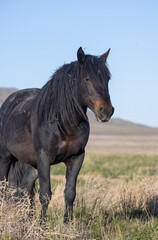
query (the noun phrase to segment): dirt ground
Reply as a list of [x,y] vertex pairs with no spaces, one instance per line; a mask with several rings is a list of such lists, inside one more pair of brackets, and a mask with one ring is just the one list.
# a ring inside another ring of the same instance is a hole
[[148,154],[146,155],[158,154],[158,135],[131,135],[103,135],[91,134],[86,149],[86,153],[93,154],[98,154],[96,153],[108,155],[113,154],[113,155],[118,154]]

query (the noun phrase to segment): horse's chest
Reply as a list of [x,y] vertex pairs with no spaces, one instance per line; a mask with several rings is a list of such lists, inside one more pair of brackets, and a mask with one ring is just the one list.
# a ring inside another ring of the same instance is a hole
[[68,137],[65,139],[60,141],[58,147],[58,151],[55,162],[56,161],[64,161],[68,158],[74,155],[81,154],[79,153],[83,152],[88,140],[88,134],[83,134],[85,135],[72,137]]
[[68,155],[75,154],[76,154],[81,151],[85,148],[87,142],[85,138],[83,137],[79,137],[75,139],[68,138],[66,142],[67,147],[66,151],[67,149],[67,153]]

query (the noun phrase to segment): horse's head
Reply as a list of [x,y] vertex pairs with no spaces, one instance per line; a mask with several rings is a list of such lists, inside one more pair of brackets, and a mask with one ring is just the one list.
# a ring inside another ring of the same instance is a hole
[[88,107],[94,112],[96,117],[99,122],[107,122],[113,114],[114,113],[114,109],[111,103],[108,87],[108,83],[110,78],[110,73],[106,65],[106,60],[110,51],[110,49],[104,54],[99,57],[89,55],[85,55],[85,54],[82,49],[83,48],[79,48],[77,53],[78,63],[79,61],[80,75],[80,89],[79,96],[82,106],[86,106]]

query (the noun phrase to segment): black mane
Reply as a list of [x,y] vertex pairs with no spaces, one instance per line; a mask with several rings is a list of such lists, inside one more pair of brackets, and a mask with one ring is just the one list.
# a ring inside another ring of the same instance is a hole
[[[39,94],[38,114],[43,115],[48,121],[60,123],[60,128],[66,132],[66,128],[70,126],[73,122],[77,127],[78,123],[78,117],[81,116],[86,119],[88,119],[87,118],[80,105],[78,101],[77,81],[79,81],[79,67],[78,62],[72,62],[72,63],[64,65],[55,72],[50,79],[44,86],[41,90]],[[75,112],[76,114],[73,113]]]

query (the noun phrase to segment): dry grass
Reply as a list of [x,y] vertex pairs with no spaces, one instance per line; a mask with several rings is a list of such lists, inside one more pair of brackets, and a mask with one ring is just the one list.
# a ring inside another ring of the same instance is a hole
[[[121,218],[125,219],[127,227],[131,225],[129,218],[135,218],[148,220],[148,226],[152,225],[153,217],[158,214],[158,177],[146,177],[141,180],[138,178],[127,183],[123,178],[117,179],[106,179],[102,177],[93,175],[83,175],[78,178],[80,179],[84,179],[85,183],[84,186],[78,186],[74,209],[74,218],[73,225],[68,229],[63,226],[61,222],[62,214],[60,216],[55,227],[56,231],[59,232],[65,233],[74,239],[116,239],[112,236],[115,236],[117,231],[113,229],[117,226],[115,218],[119,217],[121,224]],[[63,192],[64,188],[64,184],[61,183],[56,188],[49,207],[52,211],[53,206],[57,213],[63,213],[64,205],[64,197]],[[55,176],[53,179],[63,180],[63,183],[65,182],[64,176]],[[115,237],[118,239],[123,239],[124,232],[120,238]],[[62,225],[62,231],[60,230]]]
[[94,178],[87,176],[88,180],[84,187],[80,187],[78,192],[79,192],[77,197],[76,204],[80,201],[80,199],[84,196],[85,205],[90,208],[95,205],[103,208],[107,211],[112,211],[126,213],[130,211],[134,211],[136,210],[143,211],[150,214],[154,215],[158,213],[158,177],[146,177],[140,181],[136,179],[127,183],[122,179],[105,179],[99,176]]
[[[8,187],[7,183],[3,182],[0,187],[0,191],[1,195],[0,200],[0,233],[1,239],[42,239],[40,240],[46,239],[46,236],[43,229],[40,227],[38,219],[36,216],[35,210],[31,214],[30,205],[30,201],[28,196],[24,191],[20,190],[23,194],[24,195],[19,201],[16,195],[16,191],[12,188]],[[30,216],[33,214],[34,212],[34,216]]]
[[[29,199],[27,195],[19,201],[16,201],[15,192],[13,189],[9,189],[10,198],[6,197],[6,187],[8,189],[7,185],[3,184],[0,189],[1,194],[0,215],[0,229],[1,239],[71,239],[113,239],[112,234],[116,234],[111,228],[111,219],[113,216],[118,214],[125,217],[134,217],[140,214],[141,217],[153,216],[158,213],[158,200],[157,196],[158,190],[158,177],[146,177],[140,181],[138,178],[128,182],[123,179],[106,179],[102,177],[93,175],[83,175],[79,177],[80,181],[82,178],[86,183],[82,186],[78,186],[74,209],[74,221],[68,225],[63,225],[64,203],[64,193],[63,195],[65,177],[61,175],[59,176],[55,176],[52,178],[61,181],[54,190],[51,202],[49,206],[48,215],[48,226],[47,230],[42,229],[39,224],[39,220],[40,206],[37,193],[36,198],[36,209],[34,209],[34,216],[30,217]],[[98,231],[98,235],[95,237],[93,236],[97,233],[94,231]]]

